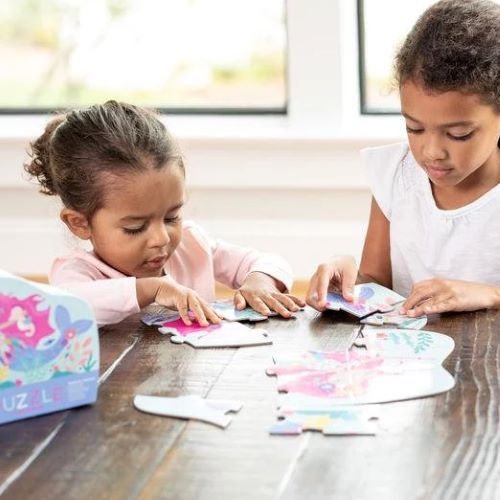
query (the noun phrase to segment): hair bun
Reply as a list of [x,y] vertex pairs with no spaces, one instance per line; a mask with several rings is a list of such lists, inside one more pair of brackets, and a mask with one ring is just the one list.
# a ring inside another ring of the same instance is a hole
[[57,115],[47,124],[43,134],[34,141],[30,143],[30,151],[28,151],[31,161],[24,163],[24,170],[32,177],[36,177],[41,187],[40,191],[45,194],[50,195],[54,195],[58,194],[52,178],[50,159],[50,146],[52,137],[57,127],[66,120],[66,115]]

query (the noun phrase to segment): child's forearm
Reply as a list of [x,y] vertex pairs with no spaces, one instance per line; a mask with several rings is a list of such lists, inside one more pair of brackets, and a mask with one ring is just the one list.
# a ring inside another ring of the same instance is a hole
[[137,299],[139,306],[141,309],[154,302],[156,296],[161,283],[161,278],[151,277],[153,278],[136,278],[136,287]]
[[362,273],[361,271],[358,271],[357,279],[356,280],[356,284],[361,284],[374,282],[380,284],[378,279],[366,273]]

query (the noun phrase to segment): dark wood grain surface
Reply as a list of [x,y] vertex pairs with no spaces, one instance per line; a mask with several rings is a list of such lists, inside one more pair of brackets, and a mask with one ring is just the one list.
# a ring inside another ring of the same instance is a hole
[[[381,430],[377,436],[326,436],[308,431],[299,436],[270,436],[267,431],[276,418],[276,378],[265,375],[265,369],[272,364],[272,351],[316,348],[328,350],[345,347],[356,323],[334,312],[322,315],[307,309],[294,320],[273,319],[264,323],[275,344],[268,346],[195,350],[189,346],[173,344],[153,327],[141,326],[138,315],[101,331],[101,382],[97,404],[0,426],[0,492],[5,499],[99,499],[103,498],[228,499],[357,499],[364,498],[403,499],[432,498],[457,499],[500,498],[500,428],[499,424],[500,384],[500,313],[487,311],[434,318],[426,328],[452,336],[457,346],[444,365],[456,379],[456,386],[444,395],[382,405]],[[149,415],[135,410],[132,401],[135,394],[175,396],[191,393],[216,399],[237,399],[245,403],[226,431],[204,423]]]

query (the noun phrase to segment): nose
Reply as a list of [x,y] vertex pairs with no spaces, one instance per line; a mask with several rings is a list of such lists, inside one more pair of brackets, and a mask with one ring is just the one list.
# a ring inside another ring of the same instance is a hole
[[168,246],[170,241],[170,237],[168,233],[168,230],[163,221],[158,224],[153,224],[150,226],[151,230],[149,240],[149,246],[154,247],[160,247],[160,248]]
[[442,160],[446,159],[447,153],[445,148],[441,140],[437,134],[430,133],[424,138],[423,147],[423,155],[426,161],[433,161]]

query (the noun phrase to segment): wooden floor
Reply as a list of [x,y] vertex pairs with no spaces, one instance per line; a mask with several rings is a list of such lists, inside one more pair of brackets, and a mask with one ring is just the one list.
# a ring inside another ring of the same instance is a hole
[[[207,499],[308,499],[380,499],[385,500],[430,499],[468,500],[500,498],[500,431],[499,420],[500,392],[500,311],[450,315],[434,319],[427,328],[450,335],[455,341],[455,349],[444,365],[455,378],[457,386],[443,395],[382,405],[382,431],[376,436],[329,437],[310,432],[297,436],[270,436],[267,429],[276,421],[277,381],[265,374],[275,351],[311,349],[326,350],[345,348],[355,325],[347,317],[332,313],[321,315],[307,308],[294,320],[273,319],[265,323],[274,345],[245,348],[194,349],[183,345],[174,345],[152,327],[145,327],[137,314],[118,325],[101,329],[101,382],[97,404],[0,426],[0,493],[3,499]],[[225,431],[205,423],[148,415],[135,410],[131,403],[135,394],[164,395],[196,394],[213,399],[241,399],[245,404]]]

